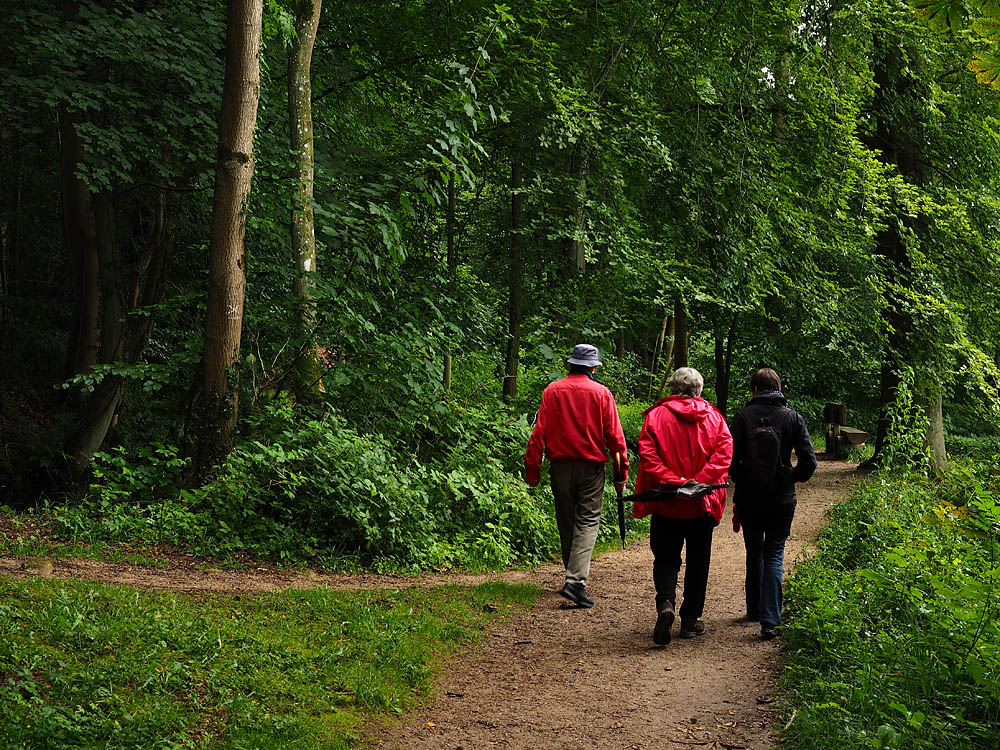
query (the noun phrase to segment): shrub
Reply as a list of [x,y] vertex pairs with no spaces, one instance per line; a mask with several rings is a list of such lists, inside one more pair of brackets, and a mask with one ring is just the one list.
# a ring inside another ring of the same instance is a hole
[[789,584],[785,636],[790,656],[786,681],[796,713],[786,735],[799,748],[845,747],[970,748],[990,745],[1000,730],[1000,630],[995,615],[1000,605],[996,576],[1000,517],[996,481],[982,467],[958,462],[938,481],[914,474],[889,478],[881,475],[860,486],[850,500],[834,509],[832,523],[820,538],[818,555],[800,564]]

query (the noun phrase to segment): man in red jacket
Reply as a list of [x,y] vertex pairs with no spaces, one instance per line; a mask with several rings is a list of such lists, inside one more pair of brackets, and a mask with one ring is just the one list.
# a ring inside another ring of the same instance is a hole
[[608,454],[620,453],[625,476],[628,468],[627,450],[614,398],[609,390],[595,381],[593,371],[600,363],[596,346],[578,344],[567,362],[570,366],[569,375],[546,386],[525,457],[525,480],[531,487],[539,484],[543,448],[550,462],[550,478],[566,576],[565,584],[559,593],[582,609],[592,607],[594,603],[586,589],[592,553],[599,527]]
[[[640,461],[635,493],[659,487],[676,487],[691,481],[708,485],[726,483],[733,452],[733,439],[724,417],[713,405],[701,398],[703,379],[696,369],[684,367],[673,373],[669,382],[672,395],[648,408],[639,443]],[[634,503],[633,516],[640,518],[651,514],[650,543],[654,558],[653,577],[656,594],[657,618],[653,633],[653,641],[660,646],[669,643],[675,614],[676,589],[683,545],[687,545],[680,637],[693,638],[706,632],[701,617],[705,603],[713,530],[721,521],[726,498],[726,489],[718,489],[701,497],[671,497],[661,500]]]

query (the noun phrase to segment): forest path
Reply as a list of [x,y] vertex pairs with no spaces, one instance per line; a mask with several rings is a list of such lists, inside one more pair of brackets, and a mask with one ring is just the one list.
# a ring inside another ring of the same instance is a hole
[[[481,748],[617,748],[637,750],[694,747],[758,750],[773,747],[776,737],[769,702],[780,667],[778,643],[758,641],[758,625],[742,621],[744,565],[743,537],[731,531],[731,509],[715,533],[705,621],[708,633],[690,641],[676,638],[665,648],[653,646],[650,636],[655,617],[651,554],[645,542],[605,553],[593,562],[588,588],[597,605],[591,610],[567,609],[557,591],[564,581],[560,564],[483,575],[433,574],[418,576],[297,572],[265,566],[233,571],[211,568],[179,554],[162,561],[165,568],[79,559],[0,558],[0,575],[84,579],[144,588],[187,592],[208,591],[249,594],[292,588],[368,589],[479,583],[490,580],[536,583],[545,590],[534,607],[522,616],[494,627],[481,645],[458,657],[436,683],[435,693],[417,711],[396,722],[371,727],[369,741],[383,749],[418,748],[477,750]],[[855,481],[854,464],[822,461],[812,481],[798,487],[799,503],[785,557],[787,569],[823,528],[828,507],[843,499]]]
[[[597,605],[591,610],[566,609],[557,591],[563,582],[561,567],[548,565],[529,576],[546,590],[531,611],[487,634],[485,643],[451,665],[426,705],[388,728],[372,730],[373,740],[380,748],[425,748],[437,750],[477,750],[481,748],[606,748],[640,750],[655,748],[773,748],[777,734],[769,705],[780,668],[778,643],[759,641],[759,625],[745,622],[743,536],[732,532],[729,511],[715,534],[705,615],[706,635],[689,640],[674,638],[667,647],[655,647],[650,637],[655,618],[652,557],[647,544],[635,543],[626,549],[602,554],[592,565],[588,588]],[[813,541],[825,523],[827,509],[844,498],[855,481],[853,463],[821,462],[814,478],[798,488],[799,504],[785,556],[786,570]]]

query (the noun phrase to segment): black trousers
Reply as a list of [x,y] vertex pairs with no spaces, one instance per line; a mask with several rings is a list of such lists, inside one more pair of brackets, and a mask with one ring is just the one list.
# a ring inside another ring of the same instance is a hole
[[686,543],[684,590],[683,602],[679,612],[681,619],[691,621],[701,618],[704,609],[711,555],[712,534],[716,525],[711,517],[695,519],[679,519],[667,518],[655,513],[651,517],[650,545],[654,558],[653,573],[657,611],[667,600],[676,604],[676,590],[681,562],[682,549]]

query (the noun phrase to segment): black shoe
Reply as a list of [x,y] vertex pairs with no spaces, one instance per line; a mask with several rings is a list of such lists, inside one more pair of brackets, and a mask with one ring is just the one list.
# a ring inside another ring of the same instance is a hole
[[682,621],[681,627],[679,633],[678,632],[679,637],[688,639],[697,637],[705,633],[706,629],[704,623],[700,620],[686,621]]
[[775,626],[764,622],[761,627],[760,636],[760,640],[769,641],[775,639],[778,634]]
[[666,645],[670,643],[671,639],[671,630],[675,617],[673,602],[667,601],[659,610],[653,633],[653,640],[656,645]]
[[577,583],[566,582],[559,592],[559,594],[574,603],[578,608],[590,608],[594,606],[594,602],[589,596],[584,585]]

